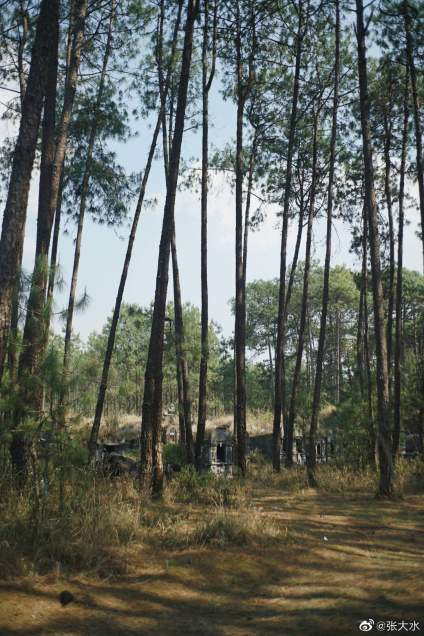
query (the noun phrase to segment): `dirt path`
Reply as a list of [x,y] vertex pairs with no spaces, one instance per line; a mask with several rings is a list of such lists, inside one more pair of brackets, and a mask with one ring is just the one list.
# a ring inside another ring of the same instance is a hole
[[[424,634],[424,496],[408,497],[399,502],[382,503],[364,495],[356,497],[326,496],[307,492],[296,496],[283,496],[276,491],[270,491],[254,501],[261,515],[272,518],[288,530],[283,544],[251,548],[203,548],[156,555],[144,548],[134,547],[132,574],[115,580],[98,580],[79,577],[58,581],[55,576],[22,579],[0,583],[0,636],[25,635],[29,636],[54,635],[68,636],[163,635],[235,636],[272,635],[344,635],[361,633],[358,627],[360,620],[372,618],[376,621],[419,621]],[[58,601],[58,592],[68,588],[75,596],[76,601],[62,608]]]

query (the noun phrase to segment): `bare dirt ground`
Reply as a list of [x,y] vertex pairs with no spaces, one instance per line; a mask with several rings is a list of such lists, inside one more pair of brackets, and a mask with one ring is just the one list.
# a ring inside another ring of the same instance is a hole
[[[376,621],[419,621],[424,632],[424,496],[416,495],[392,502],[377,501],[370,495],[326,495],[309,491],[290,496],[269,488],[265,493],[255,497],[255,507],[260,514],[287,528],[286,540],[259,547],[204,547],[172,551],[143,546],[134,546],[129,574],[107,579],[78,576],[67,578],[53,575],[0,582],[0,632],[1,636],[24,635],[30,636],[53,635],[73,636],[158,635],[250,636],[255,635],[344,635],[361,633],[358,627],[360,620],[372,618]],[[72,592],[76,600],[65,607],[60,606],[58,595],[64,588]]]

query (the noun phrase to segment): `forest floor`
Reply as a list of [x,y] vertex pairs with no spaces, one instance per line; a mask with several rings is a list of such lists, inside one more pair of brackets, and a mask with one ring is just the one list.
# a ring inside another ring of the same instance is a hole
[[[0,636],[25,635],[30,636],[53,635],[74,636],[157,635],[242,636],[265,635],[343,635],[359,633],[359,623],[368,618],[377,621],[397,621],[397,627],[386,631],[396,631],[403,620],[411,632],[415,619],[424,633],[424,495],[412,494],[390,502],[376,500],[371,493],[344,492],[331,494],[304,489],[296,493],[284,493],[273,485],[266,488],[253,486],[249,503],[250,515],[279,526],[279,538],[245,546],[209,544],[172,549],[166,544],[135,544],[128,547],[126,572],[109,576],[52,573],[14,578],[0,582]],[[167,505],[181,512],[189,508],[191,519],[205,515],[203,507],[172,503]],[[64,608],[59,604],[58,595],[64,589],[71,591],[75,600]]]

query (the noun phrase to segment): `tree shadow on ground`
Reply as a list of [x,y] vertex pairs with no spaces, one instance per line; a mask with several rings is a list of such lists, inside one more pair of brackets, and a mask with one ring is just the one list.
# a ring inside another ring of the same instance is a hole
[[260,498],[261,513],[287,526],[289,530],[286,541],[242,548],[213,546],[169,552],[147,554],[134,546],[134,558],[140,562],[136,574],[105,581],[76,578],[65,583],[75,596],[76,601],[65,608],[60,607],[57,597],[63,583],[48,584],[43,580],[0,585],[0,634],[7,636],[43,636],[49,634],[68,636],[163,635],[183,634],[208,636],[301,635],[323,636],[357,634],[359,621],[368,618],[379,620],[416,620],[424,624],[422,573],[424,569],[423,497],[383,505],[371,500],[338,496],[311,495],[304,499]]

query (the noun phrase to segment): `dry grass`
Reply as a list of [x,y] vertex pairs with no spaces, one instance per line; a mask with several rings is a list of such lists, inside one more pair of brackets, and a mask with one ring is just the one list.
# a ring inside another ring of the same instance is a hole
[[[209,477],[201,479],[184,472],[169,487],[163,502],[151,503],[141,500],[131,480],[109,481],[78,472],[67,483],[64,511],[58,513],[55,490],[38,531],[34,532],[30,497],[16,497],[4,480],[0,487],[0,571],[6,580],[0,584],[0,634],[5,635],[73,635],[199,634],[224,636],[287,635],[313,634],[326,636],[358,633],[357,623],[369,616],[382,620],[420,619],[424,600],[421,580],[424,566],[423,469],[419,462],[398,465],[398,484],[405,496],[390,502],[376,500],[374,475],[320,467],[318,472],[321,488],[317,492],[307,488],[302,468],[275,475],[255,467],[246,483]],[[74,592],[77,601],[62,610],[56,596],[63,588]]]

